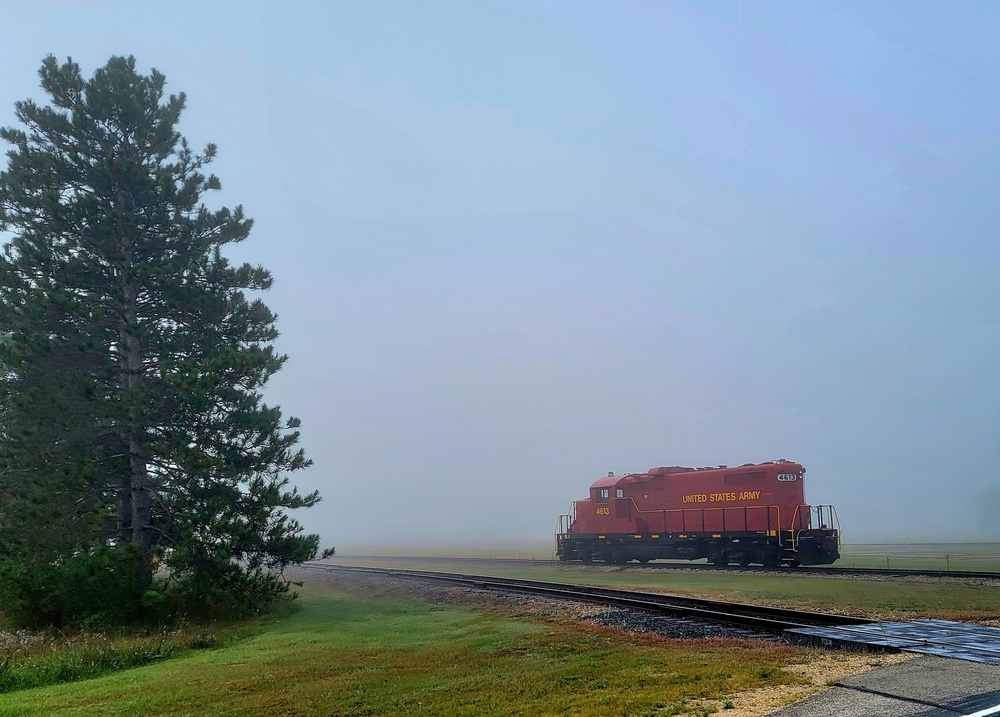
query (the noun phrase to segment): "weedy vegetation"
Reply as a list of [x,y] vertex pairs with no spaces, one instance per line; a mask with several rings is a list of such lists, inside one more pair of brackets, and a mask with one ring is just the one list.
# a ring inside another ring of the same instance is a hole
[[0,633],[0,694],[95,677],[109,673],[159,662],[192,651],[228,645],[259,631],[261,623],[257,621],[245,621],[237,623],[216,623],[178,626],[170,629],[127,631],[48,630],[32,632],[21,630]]

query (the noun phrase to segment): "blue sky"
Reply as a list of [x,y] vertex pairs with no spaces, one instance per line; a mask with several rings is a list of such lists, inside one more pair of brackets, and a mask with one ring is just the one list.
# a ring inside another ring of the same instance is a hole
[[10,125],[17,99],[42,99],[36,72],[44,55],[71,56],[90,74],[113,54],[130,54],[167,74],[169,90],[189,95],[182,130],[195,146],[217,142],[223,191],[211,201],[243,205],[256,222],[254,235],[231,255],[272,268],[277,282],[265,300],[279,313],[280,346],[292,359],[272,383],[269,398],[303,419],[303,443],[317,464],[297,481],[327,498],[302,519],[329,544],[360,546],[406,541],[545,542],[558,515],[600,475],[666,465],[736,464],[788,457],[807,465],[809,501],[836,504],[848,539],[994,539],[1000,536],[1000,388],[995,369],[1000,358],[997,220],[1000,188],[1000,53],[993,38],[1000,10],[987,3],[388,3],[251,3],[46,2],[8,7],[0,48],[0,124]]

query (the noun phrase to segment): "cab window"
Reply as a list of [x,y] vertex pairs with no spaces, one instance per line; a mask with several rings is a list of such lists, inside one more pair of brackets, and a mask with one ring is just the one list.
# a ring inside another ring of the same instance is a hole
[[609,489],[606,488],[602,488],[597,490],[597,502],[607,502],[609,497]]
[[624,496],[624,491],[621,487],[616,490],[616,497],[619,498],[623,498]]

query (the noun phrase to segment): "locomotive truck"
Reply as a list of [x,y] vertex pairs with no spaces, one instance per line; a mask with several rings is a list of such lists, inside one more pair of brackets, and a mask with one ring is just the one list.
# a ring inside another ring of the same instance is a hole
[[719,566],[734,563],[744,566],[759,564],[768,567],[831,564],[839,558],[840,544],[839,520],[833,505],[808,505],[804,499],[805,468],[800,464],[782,459],[765,463],[698,468],[672,466],[652,468],[645,473],[609,474],[593,483],[588,497],[574,502],[569,513],[558,517],[555,549],[560,560],[599,561],[618,563],[664,559],[702,559]]

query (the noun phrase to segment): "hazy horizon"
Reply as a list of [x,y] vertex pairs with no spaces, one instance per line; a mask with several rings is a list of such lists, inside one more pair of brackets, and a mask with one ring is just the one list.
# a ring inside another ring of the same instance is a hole
[[328,545],[544,543],[560,515],[599,477],[662,465],[733,465],[787,458],[807,467],[807,501],[836,505],[846,540],[1000,540],[1000,392],[995,368],[1000,358],[1000,245],[995,238],[1000,201],[1000,52],[994,38],[1000,7],[981,3],[784,4],[478,2],[385,3],[172,3],[169,9],[135,2],[48,2],[10,6],[1,51],[0,126],[14,125],[14,101],[44,98],[36,76],[44,55],[72,56],[88,77],[112,55],[135,55],[144,72],[155,66],[189,102],[179,129],[195,148],[219,144],[217,204],[243,205],[256,227],[231,256],[270,268],[276,283],[263,299],[278,314],[279,348],[291,358],[267,388],[266,399],[302,421],[302,444],[316,465],[292,480],[325,500],[299,518]]

